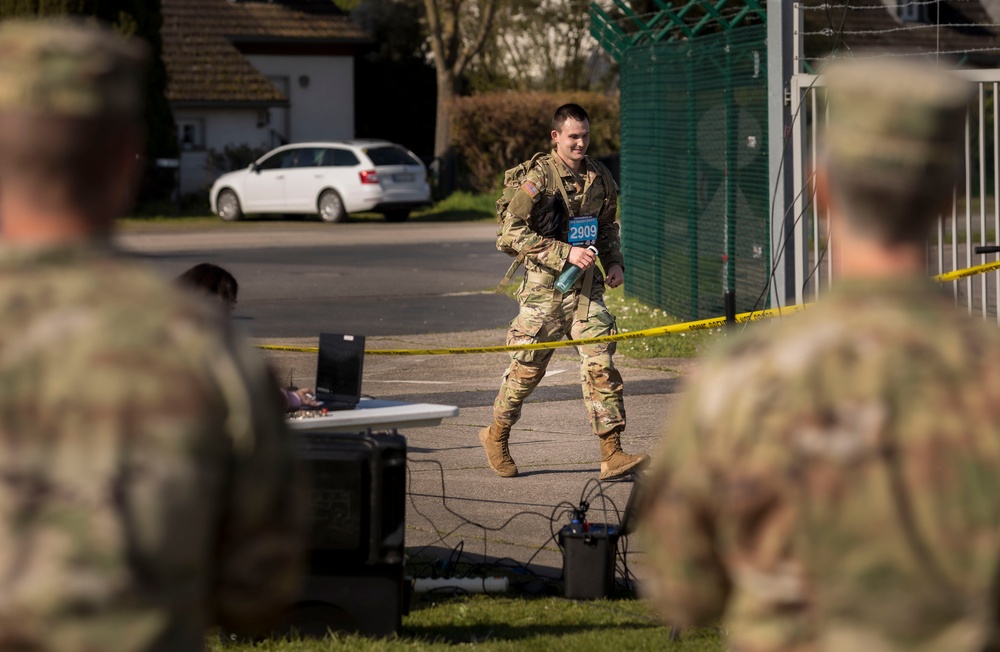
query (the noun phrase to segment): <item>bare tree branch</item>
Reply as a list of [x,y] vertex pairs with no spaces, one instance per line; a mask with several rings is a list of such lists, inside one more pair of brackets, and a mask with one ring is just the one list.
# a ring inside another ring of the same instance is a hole
[[491,32],[493,20],[497,11],[498,0],[484,0],[480,13],[481,21],[479,30],[473,41],[463,50],[461,54],[456,60],[452,69],[456,77],[461,76],[469,62],[482,48],[487,38]]
[[425,10],[427,17],[429,37],[431,42],[431,49],[437,66],[443,65],[444,61],[444,48],[441,31],[441,25],[437,0],[424,0]]

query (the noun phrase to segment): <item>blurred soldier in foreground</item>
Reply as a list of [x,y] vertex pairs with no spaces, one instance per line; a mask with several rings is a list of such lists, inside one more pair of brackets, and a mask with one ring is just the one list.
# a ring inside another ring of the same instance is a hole
[[142,45],[76,22],[0,22],[0,650],[76,651],[199,650],[211,623],[242,631],[279,612],[297,589],[302,557],[303,507],[277,391],[256,352],[234,339],[220,310],[114,253],[109,241],[113,222],[129,205],[141,163],[140,74],[145,56]]
[[649,484],[642,525],[655,574],[649,590],[662,615],[672,624],[685,628],[723,620],[733,650],[958,651],[996,649],[997,604],[990,597],[1000,550],[1000,338],[997,327],[964,315],[927,279],[924,244],[934,218],[952,197],[969,89],[952,75],[913,63],[884,60],[834,65],[827,78],[830,104],[825,156],[815,179],[821,205],[829,201],[829,222],[838,268],[834,290],[801,315],[758,326],[748,337],[736,337],[706,364],[679,406]]

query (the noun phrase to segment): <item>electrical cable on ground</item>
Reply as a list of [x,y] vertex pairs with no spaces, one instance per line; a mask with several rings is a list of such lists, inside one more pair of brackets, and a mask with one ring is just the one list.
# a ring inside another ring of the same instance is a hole
[[[444,466],[438,460],[413,460],[414,463],[425,463],[437,466],[441,491],[441,504],[446,512],[459,519],[458,525],[443,533],[438,528],[430,517],[420,510],[414,498],[412,472],[408,464],[408,497],[414,512],[428,522],[437,536],[435,540],[406,554],[408,566],[411,562],[418,568],[428,568],[434,578],[440,577],[447,579],[454,577],[469,578],[473,572],[512,572],[527,576],[527,581],[518,580],[519,588],[523,590],[530,584],[539,584],[540,588],[535,593],[547,589],[553,593],[564,578],[561,571],[558,579],[539,575],[530,568],[533,561],[554,540],[561,550],[557,523],[581,512],[586,513],[595,498],[600,498],[605,524],[613,512],[616,522],[608,524],[620,527],[622,513],[613,499],[606,495],[603,482],[592,478],[582,488],[578,505],[565,501],[557,503],[548,516],[535,511],[523,510],[511,515],[498,526],[489,526],[469,518],[448,506]],[[545,519],[549,525],[549,537],[538,546],[526,562],[520,563],[506,556],[488,563],[485,534],[503,530],[517,518],[530,515]],[[484,534],[483,561],[474,562],[460,575],[455,575],[464,554],[465,540],[460,540],[455,546],[449,546],[446,540],[467,525],[481,529]],[[621,586],[628,590],[634,590],[634,578],[627,564],[627,535],[623,534],[618,539],[620,547],[617,551],[615,562],[615,575],[622,577]],[[420,556],[431,547],[439,543],[449,551],[447,559],[430,562],[418,560]],[[612,511],[607,510],[609,503]]]

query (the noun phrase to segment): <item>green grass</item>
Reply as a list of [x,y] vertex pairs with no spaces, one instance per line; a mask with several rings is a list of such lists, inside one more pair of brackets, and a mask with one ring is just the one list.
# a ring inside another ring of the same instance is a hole
[[[495,204],[497,196],[493,194],[476,194],[459,191],[430,206],[413,211],[409,219],[412,222],[455,222],[464,221],[495,220]],[[154,205],[149,205],[121,220],[125,224],[173,223],[186,226],[208,223],[222,223],[218,217],[210,215],[207,200],[204,204],[197,202],[189,202],[180,207],[168,202],[160,202]],[[240,222],[251,223],[298,221],[319,222],[315,216],[297,215],[287,217],[279,215],[262,215],[245,218]],[[385,221],[380,213],[367,212],[349,215],[346,222],[356,222]]]
[[[618,351],[629,357],[638,358],[669,357],[695,357],[704,352],[707,348],[725,336],[725,327],[702,330],[622,341],[618,343]],[[651,307],[634,298],[626,297],[621,289],[605,290],[605,303],[612,314],[616,315],[619,331],[623,333],[644,330],[683,322],[658,308]]]
[[377,641],[356,635],[335,634],[324,639],[269,640],[255,645],[222,645],[215,636],[208,639],[211,652],[247,652],[251,650],[270,652],[365,652],[442,651],[471,648],[487,651],[546,651],[603,652],[607,650],[664,650],[682,652],[719,652],[722,648],[721,638],[715,630],[709,629],[671,641],[670,631],[655,620],[647,603],[639,600],[574,601],[556,597],[533,598],[479,596],[440,599],[411,605],[411,614],[404,617],[400,636]]
[[[497,197],[491,194],[476,194],[459,191],[430,206],[413,211],[408,221],[413,222],[447,222],[470,221],[496,221],[495,205]],[[358,213],[349,216],[348,221],[383,221],[383,216],[378,213]]]
[[[636,358],[677,357],[695,357],[701,354],[710,346],[725,336],[725,327],[619,341],[617,347],[618,352],[626,356]],[[619,331],[623,333],[643,330],[681,323],[682,321],[657,308],[651,307],[637,299],[626,296],[621,288],[605,290],[604,301],[610,312],[616,316],[616,321]],[[503,291],[513,300],[521,281],[521,277],[516,275]]]
[[496,203],[499,193],[483,194],[476,194],[460,191],[452,194],[446,198],[430,207],[414,213],[410,219],[417,220],[450,221],[482,219],[496,220]]

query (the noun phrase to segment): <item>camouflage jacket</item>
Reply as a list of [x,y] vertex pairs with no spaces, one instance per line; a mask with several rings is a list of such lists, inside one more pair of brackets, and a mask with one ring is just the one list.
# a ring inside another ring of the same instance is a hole
[[667,621],[686,628],[723,620],[733,649],[756,652],[798,650],[850,651],[929,650],[965,651],[995,649],[998,614],[995,581],[1000,543],[1000,339],[997,328],[959,313],[924,280],[871,283],[846,282],[803,314],[751,327],[754,332],[732,338],[720,353],[708,359],[677,409],[651,477],[640,527],[654,572],[649,593]]
[[77,248],[0,251],[0,649],[57,651],[202,650],[206,628],[213,623],[240,630],[275,615],[296,593],[301,572],[305,503],[276,387],[258,353],[234,338],[219,308],[185,294],[138,265],[98,246]]
[[586,173],[582,190],[576,185],[573,174],[554,151],[548,155],[540,157],[526,175],[522,188],[510,202],[498,229],[497,247],[501,250],[510,249],[525,255],[525,268],[530,271],[545,271],[555,274],[561,272],[568,260],[570,245],[560,239],[542,236],[531,229],[529,222],[532,214],[548,209],[554,201],[564,201],[558,188],[546,182],[550,176],[548,169],[549,161],[554,162],[570,200],[570,214],[574,216],[593,215],[598,216],[598,231],[596,243],[601,263],[605,270],[615,264],[625,267],[621,249],[619,227],[616,221],[618,187],[605,188],[604,178],[597,169],[597,163],[586,157]]

